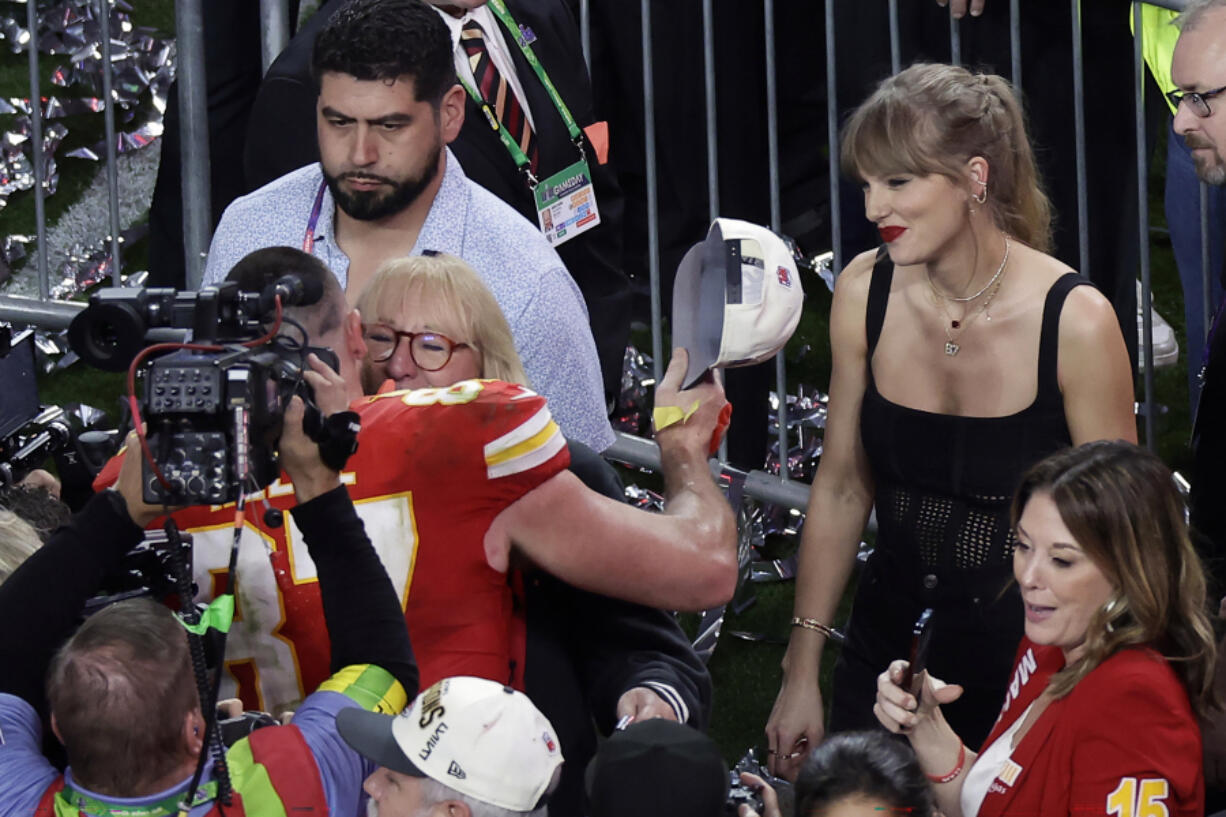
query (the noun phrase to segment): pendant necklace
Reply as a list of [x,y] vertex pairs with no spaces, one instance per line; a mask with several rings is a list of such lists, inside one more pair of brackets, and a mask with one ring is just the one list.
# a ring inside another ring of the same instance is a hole
[[[943,352],[950,357],[956,356],[962,347],[955,340],[967,330],[980,313],[985,314],[985,320],[990,322],[992,318],[989,309],[991,302],[999,291],[1002,278],[1009,256],[1010,244],[1007,234],[1005,240],[1005,249],[1002,260],[996,272],[984,287],[973,295],[966,297],[954,297],[946,295],[937,288],[930,274],[926,270],[926,277],[939,309],[948,324],[942,323],[946,339]],[[961,320],[951,317],[944,301],[968,303],[985,294],[987,292],[987,296],[978,308],[963,316]]]

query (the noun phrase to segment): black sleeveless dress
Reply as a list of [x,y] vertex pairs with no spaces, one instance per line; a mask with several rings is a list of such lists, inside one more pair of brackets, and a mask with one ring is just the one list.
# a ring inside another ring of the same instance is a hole
[[1023,611],[1012,573],[1013,536],[1009,517],[1013,492],[1024,471],[1043,457],[1071,444],[1057,375],[1058,321],[1067,293],[1089,280],[1071,271],[1054,282],[1045,299],[1039,347],[1037,397],[1029,407],[1010,416],[986,418],[945,415],[899,406],[880,396],[873,377],[871,362],[884,323],[894,264],[884,254],[873,270],[866,312],[868,375],[860,420],[862,441],[875,479],[878,532],[875,549],[863,571],[848,628],[848,641],[836,666],[829,728],[832,732],[878,726],[873,710],[877,676],[892,660],[908,657],[914,622],[925,607],[935,608],[929,669],[935,677],[966,688],[960,701],[942,707],[944,715],[969,748],[978,748],[999,714],[1007,680],[1023,630]]

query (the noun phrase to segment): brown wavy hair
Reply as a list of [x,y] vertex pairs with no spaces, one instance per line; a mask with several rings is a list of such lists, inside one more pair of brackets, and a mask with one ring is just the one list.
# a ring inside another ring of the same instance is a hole
[[964,185],[966,162],[976,156],[984,158],[990,166],[987,206],[1000,230],[1043,252],[1051,251],[1051,204],[1042,189],[1019,98],[1009,82],[998,75],[973,73],[962,67],[920,63],[882,81],[873,94],[853,113],[844,126],[841,137],[841,167],[845,175],[860,180],[866,174],[881,176],[902,173],[921,176],[938,174]]
[[1083,655],[1052,677],[1048,688],[1057,698],[1068,694],[1078,682],[1109,657],[1130,646],[1149,646],[1163,655],[1185,687],[1194,711],[1201,715],[1219,705],[1211,687],[1217,650],[1206,607],[1206,583],[1202,564],[1189,539],[1184,503],[1165,464],[1150,452],[1124,441],[1097,441],[1059,452],[1036,464],[1022,479],[1011,510],[1014,529],[1027,501],[1038,492],[1050,495],[1074,540],[1116,588],[1116,595],[1090,619]]

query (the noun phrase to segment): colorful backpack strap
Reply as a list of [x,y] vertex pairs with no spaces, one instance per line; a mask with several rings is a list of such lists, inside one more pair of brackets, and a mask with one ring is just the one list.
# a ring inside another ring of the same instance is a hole
[[[328,808],[316,761],[298,727],[291,725],[258,729],[234,745],[226,754],[236,795],[234,806],[225,808],[227,817],[237,817],[245,812],[252,815],[292,815],[296,817],[328,817]],[[218,812],[215,805],[209,817]]]
[[55,817],[56,812],[55,807],[55,796],[64,788],[64,780],[63,775],[59,775],[44,793],[33,816],[36,817]]

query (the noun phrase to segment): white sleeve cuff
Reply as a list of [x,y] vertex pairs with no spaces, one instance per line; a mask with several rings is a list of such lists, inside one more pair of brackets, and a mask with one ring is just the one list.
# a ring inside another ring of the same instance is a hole
[[683,699],[673,686],[665,683],[654,681],[646,681],[639,685],[649,689],[657,694],[671,707],[680,723],[688,723],[690,713],[688,707]]

